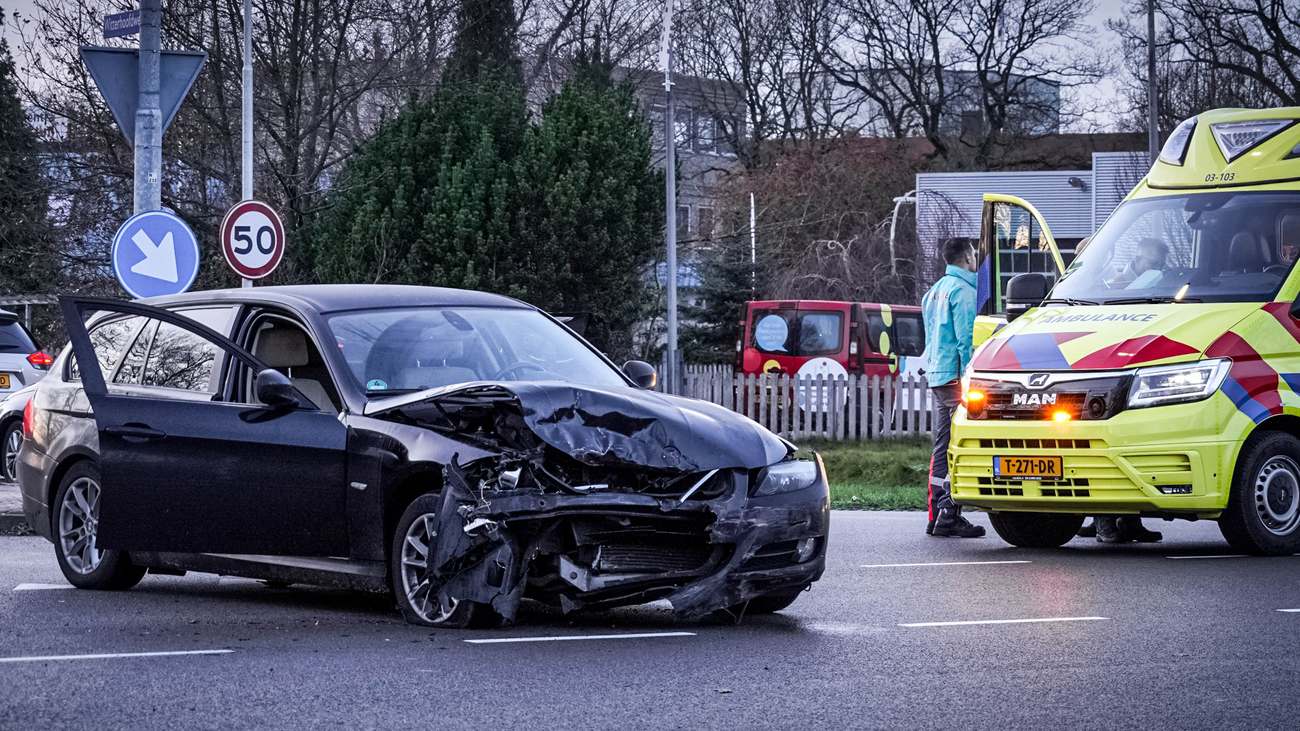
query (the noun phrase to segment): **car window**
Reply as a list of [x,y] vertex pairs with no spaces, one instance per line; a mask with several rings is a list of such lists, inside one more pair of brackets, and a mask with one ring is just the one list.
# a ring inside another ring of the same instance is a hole
[[897,352],[900,356],[920,356],[924,352],[925,346],[924,328],[920,314],[895,314],[895,345]]
[[188,330],[164,322],[159,324],[149,349],[140,385],[207,393],[215,392],[213,374],[220,350],[214,343]]
[[798,354],[811,356],[836,353],[841,349],[843,314],[836,312],[802,312],[800,316],[799,331],[799,347]]
[[19,353],[28,354],[36,351],[37,347],[21,324],[16,321],[0,322],[0,353]]
[[[142,317],[115,318],[94,327],[88,333],[102,373],[107,377],[111,376],[124,351],[143,321]],[[75,357],[70,357],[68,368],[68,380],[76,381],[80,379],[79,369]]]
[[886,329],[882,313],[878,310],[869,310],[864,313],[866,322],[867,342],[867,352],[872,353],[883,353],[880,340]]
[[[140,329],[122,359],[116,373],[112,375],[111,382],[118,384],[138,384],[144,369],[145,361],[158,323],[154,320],[147,320]],[[143,320],[143,318],[132,318],[138,320]],[[101,371],[107,374],[111,371]]]

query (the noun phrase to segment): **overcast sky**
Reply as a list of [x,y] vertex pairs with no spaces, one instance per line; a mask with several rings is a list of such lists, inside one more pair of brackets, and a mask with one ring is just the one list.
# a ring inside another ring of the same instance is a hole
[[[1105,23],[1108,19],[1121,17],[1124,13],[1123,8],[1124,0],[1094,0],[1095,7],[1089,21],[1099,42],[1096,47],[1108,53],[1109,58],[1118,58],[1118,40],[1105,28]],[[1106,106],[1116,102],[1117,94],[1114,78],[1104,80],[1093,88],[1080,90],[1079,93],[1096,98]],[[34,13],[35,0],[0,0],[0,7],[6,11],[6,17],[12,10],[29,16]],[[1109,114],[1104,114],[1091,121],[1106,131],[1114,126],[1114,120]],[[12,40],[12,36],[7,27],[5,33]]]

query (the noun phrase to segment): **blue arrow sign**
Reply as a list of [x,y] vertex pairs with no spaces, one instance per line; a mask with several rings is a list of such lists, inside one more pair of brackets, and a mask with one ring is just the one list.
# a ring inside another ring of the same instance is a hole
[[176,294],[187,291],[197,275],[199,266],[199,253],[197,240],[191,229],[179,217],[164,211],[147,211],[131,217],[119,228],[113,239],[111,258],[115,275],[125,290],[135,298],[143,298]]

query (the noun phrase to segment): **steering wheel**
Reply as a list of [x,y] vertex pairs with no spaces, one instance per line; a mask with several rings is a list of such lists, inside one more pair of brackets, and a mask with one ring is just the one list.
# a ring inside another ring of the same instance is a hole
[[1266,267],[1263,271],[1264,273],[1273,274],[1280,276],[1286,276],[1290,270],[1289,266],[1281,264],[1276,264]]
[[536,363],[525,361],[518,361],[498,370],[489,380],[498,380],[502,379],[508,374],[518,370],[527,369],[533,369],[545,373],[549,372],[546,368]]

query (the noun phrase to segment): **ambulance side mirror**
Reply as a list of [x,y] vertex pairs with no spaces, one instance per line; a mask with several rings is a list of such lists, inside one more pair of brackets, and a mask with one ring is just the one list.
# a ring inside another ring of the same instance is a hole
[[1012,321],[1030,309],[1039,306],[1047,297],[1054,283],[1054,279],[1044,273],[1023,273],[1011,278],[1008,283],[1006,293],[1006,317],[1008,322]]

